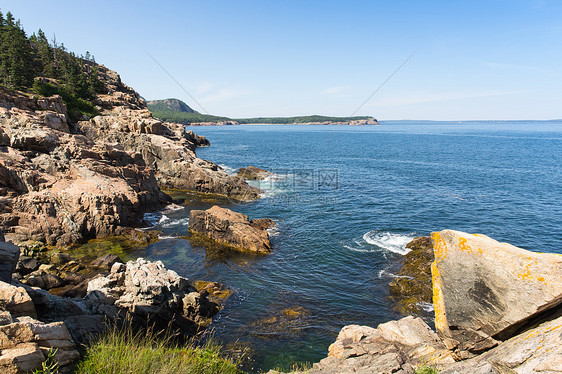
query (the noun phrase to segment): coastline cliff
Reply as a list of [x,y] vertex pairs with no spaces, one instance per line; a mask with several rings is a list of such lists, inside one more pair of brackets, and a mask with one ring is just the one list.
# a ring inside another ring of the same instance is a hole
[[71,121],[66,105],[60,95],[45,97],[37,94],[0,87],[0,230],[4,231],[7,238],[16,242],[35,240],[48,244],[67,245],[85,239],[126,233],[128,228],[141,226],[143,214],[161,208],[172,200],[161,189],[187,190],[207,194],[218,194],[236,200],[251,200],[259,198],[259,190],[246,184],[242,179],[227,175],[216,164],[196,157],[195,150],[198,145],[208,145],[208,141],[192,133],[186,133],[183,125],[163,122],[152,117],[140,95],[122,82],[118,74],[100,65],[96,65],[104,93],[95,95],[94,103],[99,114],[91,118],[83,114],[78,121]]

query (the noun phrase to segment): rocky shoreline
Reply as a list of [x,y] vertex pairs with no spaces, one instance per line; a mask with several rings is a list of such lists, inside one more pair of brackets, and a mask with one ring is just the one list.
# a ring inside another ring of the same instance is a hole
[[[328,356],[301,373],[389,373],[415,374],[427,370],[447,374],[498,374],[558,373],[562,370],[562,255],[532,252],[477,234],[471,234],[450,230],[432,233],[431,242],[435,259],[431,262],[432,288],[436,331],[432,330],[422,319],[409,316],[402,319],[381,324],[377,328],[353,325],[343,327],[336,340],[329,348]],[[423,248],[427,242],[426,238],[418,238],[411,246]],[[427,255],[418,253],[423,267],[427,267]],[[406,287],[406,299],[413,293]]]
[[0,227],[9,239],[17,243],[34,240],[53,245],[68,245],[85,239],[124,234],[131,228],[142,226],[143,214],[161,208],[172,200],[161,189],[185,190],[220,195],[236,200],[245,201],[257,199],[260,191],[236,177],[227,175],[214,163],[195,157],[195,147],[210,145],[207,140],[191,132],[186,132],[183,125],[159,121],[151,116],[144,101],[134,90],[122,83],[116,73],[99,65],[99,73],[107,94],[98,94],[95,103],[101,115],[71,123],[66,108],[60,96],[45,97],[0,87]]
[[[265,179],[273,174],[257,167],[240,168],[238,176],[227,175],[217,164],[196,157],[196,147],[208,146],[210,141],[179,124],[163,122],[152,117],[143,99],[134,90],[123,84],[116,73],[99,65],[100,76],[106,93],[98,95],[95,102],[100,115],[71,122],[61,96],[44,97],[0,87],[0,228],[6,235],[0,235],[0,371],[8,373],[22,373],[40,368],[50,352],[57,348],[56,358],[64,371],[78,359],[88,336],[101,333],[110,325],[126,321],[137,327],[171,328],[184,336],[192,336],[208,327],[229,292],[222,285],[211,282],[193,282],[164,267],[160,261],[152,262],[140,258],[125,263],[116,254],[78,258],[76,245],[91,239],[116,238],[138,245],[157,241],[157,232],[139,231],[145,213],[161,209],[173,200],[163,190],[183,191],[244,202],[259,199],[260,190],[247,184],[244,179]],[[410,316],[373,327],[351,325],[342,328],[327,357],[313,366],[309,373],[410,373],[427,364],[447,373],[562,373],[562,276],[562,255],[533,253],[483,236],[445,230],[410,242],[403,268],[389,286],[398,310],[405,314],[420,315],[420,303],[433,303],[435,314],[435,332],[421,319]],[[268,255],[272,249],[267,230],[275,223],[268,219],[254,219],[215,205],[206,211],[191,210],[189,228],[192,242],[215,248]],[[261,324],[283,326],[294,316],[309,313],[302,309],[286,309]]]
[[[105,255],[86,265],[77,261],[66,254],[58,256],[59,264],[40,264],[33,258],[21,256],[18,246],[0,241],[0,258],[3,264],[0,275],[0,371],[4,373],[23,373],[40,368],[51,350],[56,349],[55,358],[64,373],[66,365],[73,365],[80,357],[79,351],[84,351],[92,337],[115,325],[124,323],[137,329],[153,328],[157,331],[172,331],[184,336],[192,336],[206,328],[211,322],[212,316],[218,312],[220,306],[214,301],[210,300],[212,291],[217,301],[217,292],[224,292],[221,285],[205,283],[200,293],[191,281],[166,268],[160,261],[152,262],[140,258],[124,263],[115,255]],[[70,284],[70,278],[75,280],[73,296],[61,297],[48,292],[62,286],[65,281]],[[79,270],[86,267],[97,268],[88,278]]]

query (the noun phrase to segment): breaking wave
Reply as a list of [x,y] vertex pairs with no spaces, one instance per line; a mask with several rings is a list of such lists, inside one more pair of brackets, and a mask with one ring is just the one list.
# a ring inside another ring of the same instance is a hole
[[392,252],[403,255],[411,251],[405,247],[416,235],[410,234],[399,234],[386,231],[382,232],[377,230],[372,230],[363,235],[363,239],[366,243],[383,249]]

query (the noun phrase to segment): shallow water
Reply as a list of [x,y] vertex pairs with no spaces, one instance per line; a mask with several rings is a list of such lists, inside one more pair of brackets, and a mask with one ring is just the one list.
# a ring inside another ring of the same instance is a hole
[[151,216],[156,228],[163,231],[165,239],[136,254],[155,260],[160,259],[169,267],[192,279],[220,281],[235,291],[213,323],[215,337],[226,345],[234,342],[251,347],[254,360],[248,367],[256,371],[279,367],[286,368],[293,362],[315,362],[325,356],[339,329],[346,324],[374,325],[398,317],[388,300],[388,283],[408,241],[416,236],[447,228],[486,235],[530,250],[562,253],[562,124],[520,123],[461,123],[386,124],[366,127],[306,126],[251,126],[199,127],[193,130],[211,140],[212,147],[197,149],[198,156],[225,166],[226,171],[250,165],[276,172],[278,177],[260,183],[266,196],[261,201],[228,206],[253,218],[270,217],[278,224],[272,233],[273,253],[266,256],[237,255],[226,257],[191,247],[189,241],[178,237],[186,234],[189,209],[210,207],[211,203],[197,203]]

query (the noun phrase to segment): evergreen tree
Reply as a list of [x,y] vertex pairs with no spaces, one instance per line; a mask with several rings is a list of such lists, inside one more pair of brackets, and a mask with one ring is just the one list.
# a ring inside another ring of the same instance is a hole
[[34,71],[31,45],[25,34],[24,30],[22,29],[19,21],[15,21],[12,14],[8,12],[5,20],[2,25],[2,31],[0,35],[0,83],[9,87],[18,88],[29,87],[33,83]]

